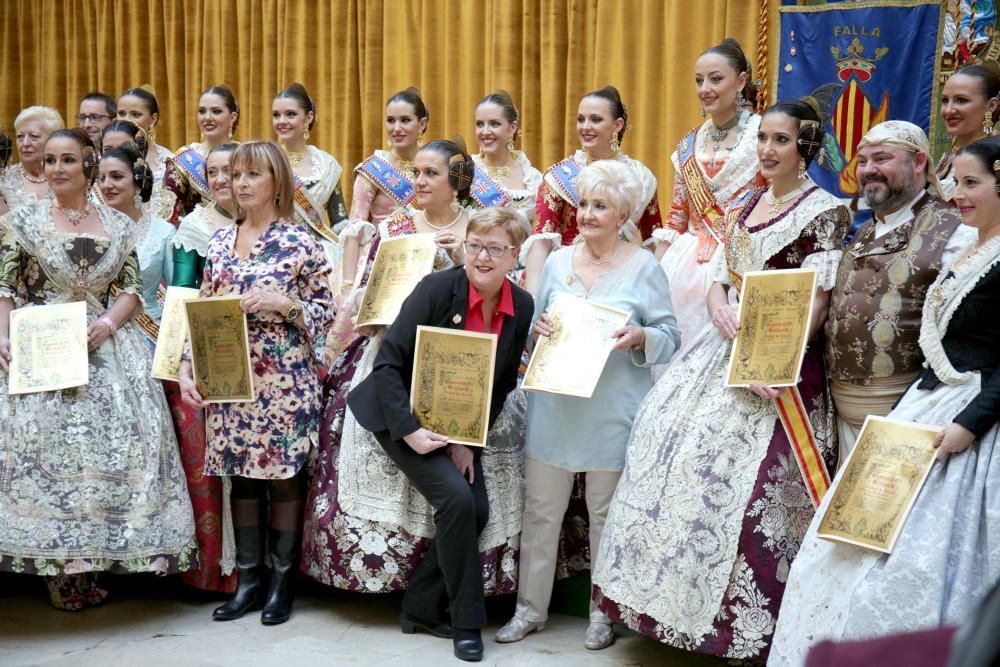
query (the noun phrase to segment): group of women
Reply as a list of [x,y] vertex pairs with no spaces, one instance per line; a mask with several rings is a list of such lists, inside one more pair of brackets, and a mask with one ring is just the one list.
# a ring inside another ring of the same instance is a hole
[[[739,44],[728,39],[699,56],[694,79],[706,121],[682,139],[672,157],[676,173],[669,209],[661,216],[653,173],[622,151],[629,114],[611,85],[583,96],[576,117],[580,149],[541,174],[516,146],[522,118],[509,94],[500,90],[481,99],[474,118],[479,155],[470,155],[459,137],[424,142],[431,115],[417,89],[391,95],[384,110],[387,143],[356,167],[349,212],[341,188],[342,168],[332,156],[307,142],[318,110],[304,87],[294,83],[271,100],[275,141],[236,141],[241,107],[227,85],[211,86],[200,96],[197,111],[202,137],[173,153],[155,143],[159,104],[148,87],[128,89],[116,100],[94,94],[81,102],[81,128],[67,129],[55,109],[29,106],[14,120],[19,161],[0,174],[0,422],[11,425],[0,437],[0,570],[44,576],[54,605],[73,611],[104,601],[95,572],[181,572],[191,586],[233,594],[212,616],[227,621],[258,610],[265,625],[289,620],[295,569],[331,586],[362,592],[405,591],[400,627],[452,639],[459,659],[482,659],[483,595],[518,591],[515,613],[495,636],[503,644],[544,629],[554,578],[591,565],[595,587],[584,645],[596,651],[614,642],[613,621],[683,649],[755,661],[767,660],[783,597],[798,615],[822,615],[783,593],[815,510],[774,405],[782,390],[764,386],[736,389],[723,385],[730,340],[737,335],[740,285],[747,271],[814,267],[818,285],[798,391],[827,470],[837,470],[837,445],[822,356],[822,328],[850,220],[849,209],[813,183],[806,172],[822,144],[824,114],[812,98],[782,101],[758,115],[751,67]],[[945,84],[942,113],[956,148],[938,167],[967,223],[979,229],[980,242],[939,279],[924,325],[944,341],[930,361],[937,382],[912,389],[901,406],[912,420],[946,424],[969,399],[995,390],[992,366],[955,368],[948,358],[963,342],[951,323],[967,321],[975,299],[992,297],[1000,256],[1000,145],[983,119],[997,111],[1000,76],[984,67],[961,70]],[[165,287],[197,288],[201,296],[237,295],[246,314],[257,399],[248,403],[204,402],[187,356],[176,383],[150,376]],[[418,426],[408,406],[416,330],[421,324],[497,334],[497,355],[487,448],[469,448]],[[523,352],[554,332],[553,304],[568,295],[630,312],[590,399],[521,391],[517,371]],[[86,301],[90,380],[83,388],[10,395],[10,314],[15,308]],[[431,234],[437,247],[432,274],[415,286],[392,327],[356,327],[353,320],[381,241],[411,234]],[[994,409],[975,447],[952,458],[982,455],[996,433]],[[964,388],[939,409],[923,410],[925,386],[936,394]],[[989,551],[975,576],[987,578],[1000,562]],[[971,596],[940,618],[956,621],[974,600]]]

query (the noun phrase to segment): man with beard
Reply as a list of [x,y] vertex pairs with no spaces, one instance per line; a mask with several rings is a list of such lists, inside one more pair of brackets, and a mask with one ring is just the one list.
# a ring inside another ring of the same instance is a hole
[[852,449],[867,414],[885,416],[919,372],[924,359],[918,341],[925,292],[944,266],[978,238],[974,229],[962,225],[959,212],[941,198],[939,187],[930,162],[930,144],[922,129],[906,121],[888,121],[872,127],[858,145],[856,176],[860,190],[875,217],[859,229],[843,254],[825,325],[827,373],[836,410],[842,462]]

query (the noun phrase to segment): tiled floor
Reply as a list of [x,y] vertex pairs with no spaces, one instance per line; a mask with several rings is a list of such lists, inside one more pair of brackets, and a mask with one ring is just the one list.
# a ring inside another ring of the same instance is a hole
[[[453,657],[451,642],[423,634],[401,635],[397,621],[399,595],[361,596],[313,586],[298,597],[293,619],[282,626],[262,627],[256,614],[228,623],[210,621],[210,612],[219,601],[190,591],[173,582],[136,577],[114,577],[110,584],[113,596],[105,606],[73,614],[51,609],[39,579],[6,575],[0,577],[0,664],[4,667],[49,666],[155,667],[181,665],[188,667],[229,666],[331,667],[336,665],[435,666],[464,664]],[[491,641],[495,631],[507,618],[514,601],[509,597],[489,601],[490,626],[484,633],[486,652],[482,665],[522,666],[638,666],[717,667],[724,662],[675,650],[629,632],[617,630],[617,644],[603,651],[591,652],[581,647],[586,620],[555,614],[542,634],[533,634],[518,644],[501,645]]]

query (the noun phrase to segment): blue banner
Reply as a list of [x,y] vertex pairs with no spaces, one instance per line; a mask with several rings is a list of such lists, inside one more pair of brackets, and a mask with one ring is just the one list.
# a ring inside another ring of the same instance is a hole
[[910,121],[928,132],[933,144],[938,108],[939,65],[938,52],[943,20],[941,3],[934,0],[919,0],[890,3],[875,0],[868,2],[779,8],[779,48],[774,63],[777,99],[784,100],[810,95],[819,102],[826,132],[823,150],[810,169],[810,175],[822,187],[838,196],[851,196],[857,193],[855,174],[857,144],[871,126],[890,119]]

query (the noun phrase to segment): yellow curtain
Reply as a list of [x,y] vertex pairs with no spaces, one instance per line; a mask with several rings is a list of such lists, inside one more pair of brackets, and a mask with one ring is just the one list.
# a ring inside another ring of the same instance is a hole
[[[692,81],[696,55],[728,35],[739,39],[756,70],[760,2],[774,15],[776,0],[409,0],[93,0],[4,0],[0,25],[0,123],[10,130],[19,109],[36,103],[56,107],[72,126],[81,95],[99,89],[115,96],[128,87],[151,83],[162,107],[157,141],[173,149],[198,138],[195,109],[200,90],[222,81],[234,88],[243,112],[236,139],[271,138],[270,103],[274,94],[295,80],[305,84],[315,101],[318,115],[311,142],[333,154],[347,170],[385,142],[382,117],[386,97],[411,84],[420,88],[431,114],[427,139],[462,135],[474,151],[474,105],[484,95],[501,87],[511,92],[521,111],[524,149],[536,167],[543,170],[576,148],[575,108],[582,94],[610,83],[618,87],[628,108],[630,129],[622,149],[647,164],[659,178],[661,201],[669,198],[673,176],[669,156],[683,132],[701,121]],[[343,179],[349,195],[351,178]]]

